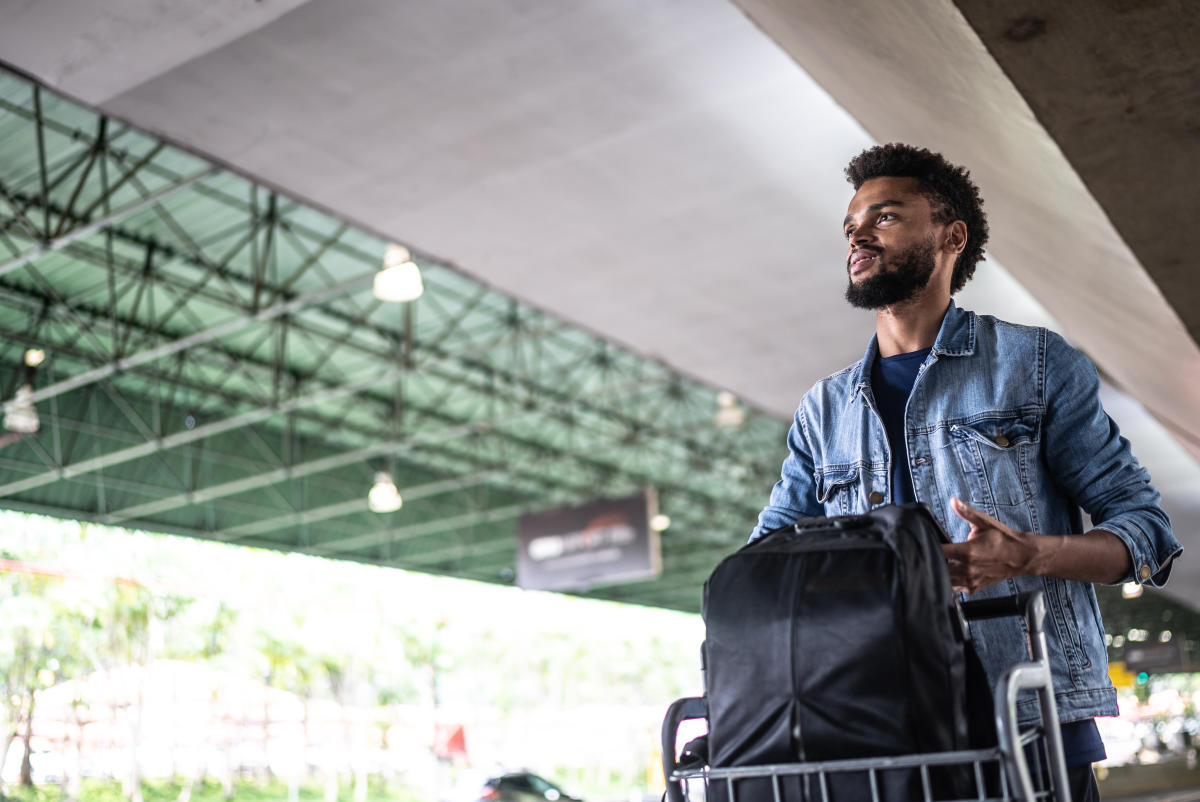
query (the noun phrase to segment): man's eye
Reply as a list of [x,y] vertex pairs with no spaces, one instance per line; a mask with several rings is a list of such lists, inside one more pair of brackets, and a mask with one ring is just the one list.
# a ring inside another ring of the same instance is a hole
[[853,229],[852,228],[848,228],[844,231],[844,235],[846,239],[849,239],[853,233]]
[[891,219],[895,216],[891,213],[885,213],[880,214],[878,218],[879,221],[883,221],[886,220]]

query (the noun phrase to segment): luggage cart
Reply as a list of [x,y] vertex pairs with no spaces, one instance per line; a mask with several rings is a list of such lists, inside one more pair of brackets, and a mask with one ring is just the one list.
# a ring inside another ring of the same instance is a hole
[[[850,775],[866,776],[871,802],[885,802],[880,795],[881,775],[894,771],[915,771],[914,799],[942,802],[945,798],[930,775],[956,766],[973,778],[972,795],[955,798],[964,802],[1071,802],[1043,624],[1047,608],[1041,591],[1014,596],[961,603],[964,630],[967,621],[1021,614],[1027,621],[1031,660],[1010,667],[993,693],[998,746],[984,749],[817,762],[714,768],[697,759],[677,759],[677,734],[682,721],[707,718],[707,699],[700,697],[679,699],[669,707],[662,730],[662,749],[667,802],[698,802],[709,797],[708,791],[716,783],[724,785],[720,796],[730,802],[773,802],[802,802],[791,795],[785,798],[781,790],[783,778],[803,777],[803,802],[831,802],[830,788],[835,777]],[[1022,729],[1017,724],[1017,697],[1022,690],[1035,691],[1041,712],[1041,723]],[[767,778],[774,793],[764,799],[760,788],[744,798],[738,795],[738,781]]]

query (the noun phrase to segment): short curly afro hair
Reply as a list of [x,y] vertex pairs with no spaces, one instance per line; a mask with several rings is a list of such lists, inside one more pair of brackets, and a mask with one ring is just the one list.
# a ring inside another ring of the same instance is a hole
[[953,165],[940,154],[921,148],[899,143],[889,143],[864,150],[850,162],[845,171],[848,180],[857,191],[867,180],[883,177],[917,178],[920,193],[928,198],[933,209],[934,221],[942,225],[961,219],[966,225],[968,234],[966,247],[956,260],[951,280],[951,293],[957,293],[973,275],[978,262],[982,260],[988,233],[988,226],[979,189],[966,169]]

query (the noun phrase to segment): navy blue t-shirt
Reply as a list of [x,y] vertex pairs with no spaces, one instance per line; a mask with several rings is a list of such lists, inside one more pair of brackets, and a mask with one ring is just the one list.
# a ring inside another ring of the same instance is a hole
[[915,501],[904,433],[904,422],[905,408],[920,367],[932,349],[927,348],[912,352],[888,357],[877,357],[872,367],[871,383],[876,406],[884,424],[892,456],[892,468],[891,485],[893,503],[900,504]]
[[[885,428],[892,457],[891,489],[893,503],[901,504],[915,501],[904,430],[904,420],[906,405],[920,368],[932,349],[928,348],[889,357],[877,357],[872,367],[871,377],[872,391]],[[1066,764],[1073,766],[1105,760],[1106,752],[1093,718],[1062,724],[1061,728]]]

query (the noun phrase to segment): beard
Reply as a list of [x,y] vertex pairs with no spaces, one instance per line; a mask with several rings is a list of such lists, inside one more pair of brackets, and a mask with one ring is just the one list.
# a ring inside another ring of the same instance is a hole
[[927,286],[936,266],[934,242],[932,236],[927,242],[896,253],[889,266],[880,255],[876,273],[857,284],[850,278],[845,294],[846,300],[854,307],[875,310],[909,301]]

